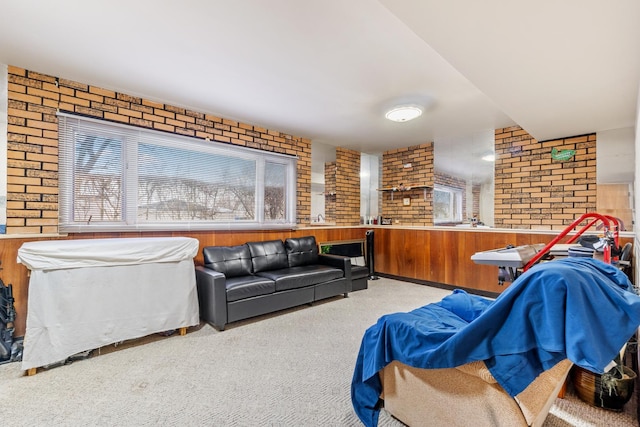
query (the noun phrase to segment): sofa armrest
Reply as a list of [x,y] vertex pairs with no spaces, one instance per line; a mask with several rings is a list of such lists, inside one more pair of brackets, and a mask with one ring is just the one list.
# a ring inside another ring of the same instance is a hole
[[207,322],[211,324],[217,329],[223,331],[227,321],[226,278],[224,274],[202,266],[196,266],[196,279],[198,296],[200,311],[200,317]]
[[318,254],[318,263],[324,265],[330,266],[332,267],[341,269],[344,273],[344,277],[351,283],[351,261],[349,257],[337,255],[323,254]]

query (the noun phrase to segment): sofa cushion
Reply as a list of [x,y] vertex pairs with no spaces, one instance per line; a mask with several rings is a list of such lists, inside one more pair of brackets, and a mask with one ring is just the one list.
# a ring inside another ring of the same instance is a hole
[[241,245],[237,246],[211,246],[203,248],[204,263],[206,267],[224,274],[226,278],[241,276],[251,275],[252,271],[251,254],[247,245]]
[[344,276],[343,271],[339,269],[322,265],[311,265],[307,266],[300,266],[276,270],[259,272],[257,275],[273,280],[275,284],[276,291],[306,287],[340,278]]
[[295,238],[289,238],[285,240],[285,246],[287,253],[289,267],[303,266],[307,265],[316,264],[318,260],[318,249],[314,235],[305,237]]
[[262,295],[271,294],[275,292],[275,282],[266,278],[252,275],[246,276],[234,277],[226,280],[225,287],[226,285],[227,302],[230,302]]
[[288,263],[286,251],[283,242],[280,240],[271,240],[273,241],[255,242],[248,242],[247,245],[250,250],[253,270],[254,273],[265,271],[284,269],[288,267]]

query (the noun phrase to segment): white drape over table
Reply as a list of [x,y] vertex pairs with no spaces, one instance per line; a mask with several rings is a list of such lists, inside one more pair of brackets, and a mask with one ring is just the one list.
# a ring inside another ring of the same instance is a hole
[[25,370],[61,361],[77,353],[129,339],[142,337],[150,334],[199,324],[199,312],[193,258],[197,253],[199,244],[196,239],[182,237],[146,238],[55,240],[24,243],[18,252],[18,261],[31,270],[22,366]]

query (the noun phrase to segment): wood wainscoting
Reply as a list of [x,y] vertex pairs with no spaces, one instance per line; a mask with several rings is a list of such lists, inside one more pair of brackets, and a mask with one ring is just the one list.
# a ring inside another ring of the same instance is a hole
[[199,265],[203,264],[202,248],[206,246],[222,245],[220,246],[239,245],[249,241],[261,241],[315,235],[317,242],[358,239],[364,239],[366,230],[358,227],[352,228],[313,228],[290,230],[236,231],[181,232],[114,233],[89,233],[75,234],[64,237],[41,236],[37,235],[26,237],[13,237],[9,235],[0,239],[0,277],[6,285],[11,284],[13,288],[14,305],[16,310],[16,315],[14,337],[24,336],[26,325],[26,318],[28,294],[29,271],[24,265],[17,263],[17,257],[18,249],[26,242],[42,240],[69,239],[118,238],[183,236],[197,238],[201,244],[194,262]]
[[[541,243],[546,244],[558,234],[551,232],[547,233],[519,231],[466,230],[390,228],[376,227],[374,240],[375,270],[378,274],[400,277],[421,282],[433,282],[467,289],[483,291],[479,293],[497,294],[501,292],[510,284],[498,285],[498,268],[494,266],[475,264],[470,258],[476,252],[502,248],[510,244],[515,246]],[[632,238],[620,238],[621,247],[628,242],[632,242]]]
[[[28,268],[16,262],[18,249],[25,242],[38,240],[69,239],[184,236],[199,239],[200,247],[194,262],[199,265],[203,264],[202,248],[206,246],[225,245],[237,245],[250,241],[261,241],[314,235],[317,242],[338,241],[364,239],[367,230],[374,229],[374,246],[375,268],[376,273],[422,282],[431,282],[490,293],[501,293],[508,285],[498,286],[497,267],[474,264],[469,258],[476,252],[504,247],[510,244],[515,245],[547,243],[557,234],[550,232],[546,234],[521,231],[510,232],[486,230],[469,230],[389,227],[381,226],[359,226],[355,227],[311,227],[294,230],[228,231],[153,233],[86,233],[60,237],[35,236],[14,238],[8,236],[0,240],[0,276],[5,284],[12,284],[16,316],[14,337],[24,336],[28,294]],[[620,244],[631,242],[631,238],[620,238]]]

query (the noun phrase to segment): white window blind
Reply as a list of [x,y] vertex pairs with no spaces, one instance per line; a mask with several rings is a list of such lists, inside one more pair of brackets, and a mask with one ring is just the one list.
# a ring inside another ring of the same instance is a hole
[[138,128],[63,113],[59,113],[60,171],[60,232],[106,231],[292,228],[296,221],[296,157]]

